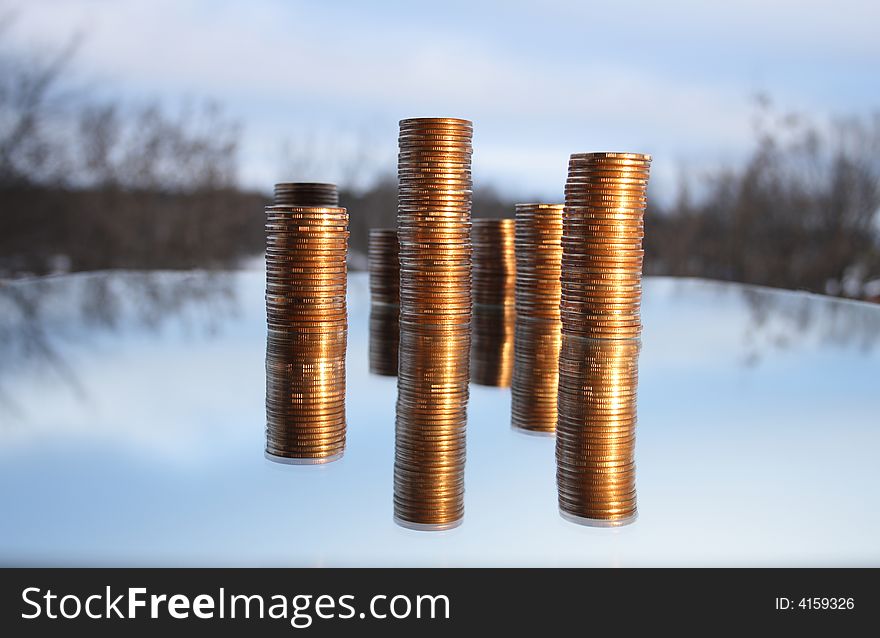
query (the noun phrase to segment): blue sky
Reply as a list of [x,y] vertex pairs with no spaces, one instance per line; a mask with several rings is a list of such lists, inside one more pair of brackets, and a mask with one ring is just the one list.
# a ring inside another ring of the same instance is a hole
[[[661,196],[672,192],[679,174],[739,160],[752,144],[753,95],[768,93],[780,109],[807,113],[820,119],[837,115],[866,114],[880,108],[880,3],[868,1],[804,2],[784,0],[723,3],[689,1],[596,3],[562,0],[535,2],[311,2],[187,0],[34,0],[1,4],[21,8],[14,35],[20,46],[38,50],[55,47],[77,32],[85,37],[74,68],[96,86],[110,86],[128,99],[215,99],[243,124],[241,179],[246,185],[266,189],[279,179],[344,181],[370,178],[376,170],[395,171],[397,121],[402,117],[435,115],[467,117],[475,121],[474,177],[477,185],[491,185],[515,197],[560,199],[569,153],[592,150],[622,150],[654,153],[654,182]],[[314,159],[307,162],[289,160],[305,152]]]

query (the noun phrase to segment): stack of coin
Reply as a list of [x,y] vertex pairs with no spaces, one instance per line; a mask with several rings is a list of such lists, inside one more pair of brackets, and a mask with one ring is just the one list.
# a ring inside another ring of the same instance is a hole
[[266,361],[267,457],[281,462],[306,464],[332,461],[341,456],[345,445],[345,359],[347,334],[346,295],[346,261],[348,234],[348,216],[345,209],[313,206],[266,206],[267,245],[266,250],[266,298],[268,327]]
[[400,302],[400,274],[398,234],[396,229],[374,228],[369,230],[368,258],[371,304],[388,304],[397,306]]
[[515,362],[512,383],[512,427],[527,433],[552,435],[556,430],[559,352],[561,343],[560,305],[560,285],[562,221],[563,206],[559,204],[531,203],[516,205],[516,282],[515,305],[516,309]]
[[563,220],[561,290],[562,347],[559,365],[559,389],[556,457],[560,512],[568,519],[582,524],[610,526],[627,524],[636,517],[635,450],[637,371],[641,324],[640,313],[643,222],[651,156],[627,153],[592,153],[571,155]]
[[398,368],[399,326],[399,282],[400,278],[399,265],[399,247],[396,229],[371,229],[369,233],[368,258],[371,298],[369,355],[371,373],[388,376],[396,376]]
[[394,516],[399,525],[422,530],[446,529],[458,525],[463,516],[466,413],[468,396],[471,304],[471,178],[472,124],[465,120],[445,118],[419,118],[400,121],[398,177],[399,181],[398,230],[400,245],[400,355],[394,467]]
[[339,203],[338,192],[335,184],[325,183],[295,182],[274,184],[274,204],[286,206],[314,206],[337,207]]
[[472,284],[473,304],[494,306],[514,304],[516,273],[515,250],[515,219],[506,219],[474,218],[472,224],[471,236],[473,248],[473,261]]
[[651,156],[623,153],[572,154],[566,188],[563,237],[561,317],[564,334],[593,338],[637,338],[640,332],[640,292],[642,258],[643,216],[647,200],[646,194]]
[[473,219],[472,233],[473,257],[472,286],[473,304],[471,362],[471,381],[477,384],[500,387],[509,387],[511,379],[513,366],[515,264],[514,247],[515,223],[513,219],[481,219]]

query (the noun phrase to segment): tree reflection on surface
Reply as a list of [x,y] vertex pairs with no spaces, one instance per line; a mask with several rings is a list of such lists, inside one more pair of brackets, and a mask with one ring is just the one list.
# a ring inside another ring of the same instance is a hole
[[4,379],[13,374],[36,370],[48,380],[55,378],[81,397],[86,393],[65,353],[68,346],[87,347],[97,341],[102,334],[131,331],[155,333],[173,321],[182,322],[191,332],[209,336],[216,333],[224,318],[236,313],[236,289],[227,272],[194,271],[181,273],[118,271],[0,282],[0,408],[20,413],[14,398],[4,390]]

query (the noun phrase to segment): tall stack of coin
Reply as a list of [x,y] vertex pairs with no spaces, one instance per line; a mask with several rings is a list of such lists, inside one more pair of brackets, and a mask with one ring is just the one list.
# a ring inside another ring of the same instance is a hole
[[388,376],[396,376],[398,368],[399,328],[399,285],[400,281],[398,236],[396,229],[371,229],[369,233],[368,255],[371,301],[369,356],[371,373]]
[[589,153],[570,156],[563,221],[561,291],[562,350],[560,354],[557,441],[557,477],[560,511],[567,519],[587,525],[612,526],[629,523],[636,517],[635,450],[637,370],[641,324],[640,313],[643,223],[651,156],[626,153]]
[[400,245],[400,349],[394,478],[394,517],[401,526],[426,530],[445,529],[456,526],[463,518],[466,413],[468,396],[471,305],[471,186],[472,122],[446,118],[419,118],[400,121],[398,178],[399,182],[398,230]]
[[473,304],[471,362],[471,381],[477,384],[500,387],[509,387],[513,368],[514,313],[514,297],[516,266],[514,252],[515,223],[513,219],[481,219],[473,219],[472,233],[473,257],[472,286]]
[[515,363],[512,384],[512,426],[527,433],[552,435],[556,430],[557,414],[559,352],[561,343],[560,304],[561,291],[560,287],[562,220],[563,204],[528,203],[516,205],[516,295]]
[[335,184],[327,183],[294,182],[275,183],[274,192],[274,204],[288,206],[320,206],[335,207],[339,205],[338,191]]
[[267,269],[266,298],[268,327],[266,361],[267,457],[281,462],[305,464],[330,462],[341,456],[345,445],[345,360],[347,333],[346,297],[346,261],[348,234],[348,215],[344,208],[313,206],[274,205],[266,207],[266,265]]

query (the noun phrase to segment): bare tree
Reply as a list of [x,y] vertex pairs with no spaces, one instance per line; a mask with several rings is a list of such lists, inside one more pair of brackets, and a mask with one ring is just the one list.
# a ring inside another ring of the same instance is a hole
[[239,126],[225,117],[217,105],[211,103],[185,107],[176,118],[169,115],[156,105],[150,105],[133,110],[125,110],[118,103],[85,106],[79,116],[78,157],[78,183],[92,187],[173,192],[181,193],[234,187],[236,181]]
[[646,236],[649,272],[703,276],[858,297],[865,296],[865,284],[880,277],[880,243],[877,238],[880,203],[880,116],[840,119],[822,127],[801,116],[778,116],[767,110],[759,123],[756,148],[742,167],[721,170],[708,177],[704,196],[695,202],[685,190],[674,207],[666,212],[654,210],[648,217]]
[[9,12],[0,18],[0,185],[19,184],[58,178],[63,164],[62,159],[47,127],[47,122],[58,114],[64,103],[65,93],[60,84],[59,79],[73,53],[78,48],[79,38],[74,38],[67,45],[48,55],[33,55],[26,57],[7,50],[4,44],[14,24],[16,14]]
[[185,104],[176,114],[155,104],[130,107],[118,101],[96,102],[81,94],[76,100],[60,98],[70,95],[70,70],[66,66],[71,46],[40,59],[20,55],[2,46],[5,30],[0,29],[0,196],[0,273],[45,273],[61,268],[78,270],[104,268],[205,267],[232,265],[243,256],[258,253],[262,246],[261,197],[236,190],[239,127],[214,104]]

